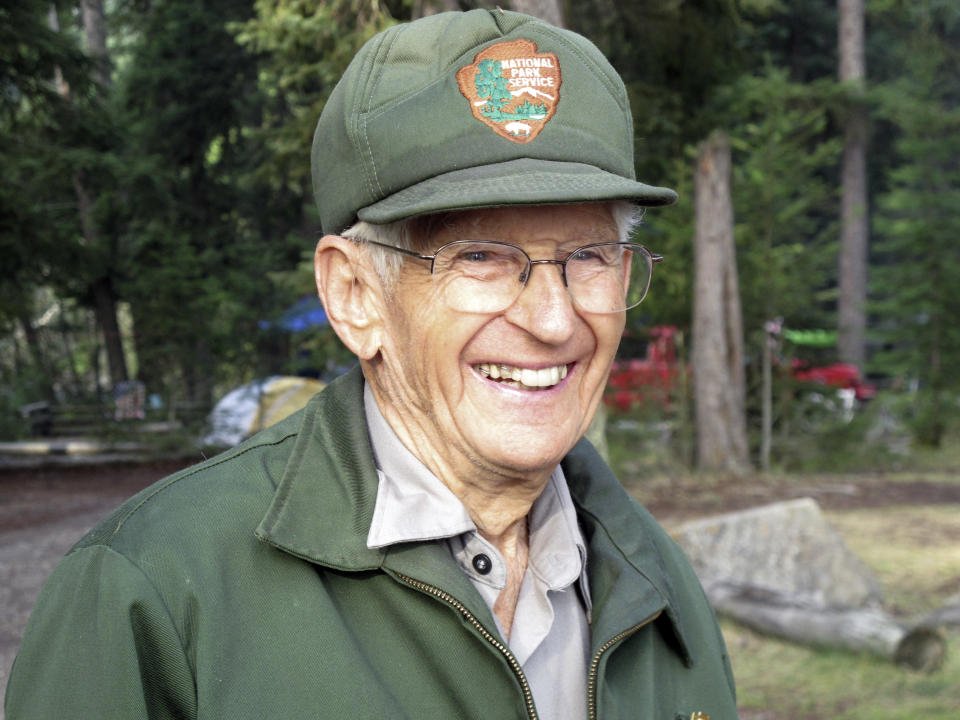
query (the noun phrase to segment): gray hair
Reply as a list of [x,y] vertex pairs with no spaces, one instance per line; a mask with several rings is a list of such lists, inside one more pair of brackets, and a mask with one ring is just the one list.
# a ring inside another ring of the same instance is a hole
[[[375,270],[386,288],[390,289],[395,283],[405,256],[367,243],[371,241],[415,251],[415,239],[412,227],[416,218],[409,218],[385,224],[377,224],[359,221],[340,234],[362,245],[372,261]],[[609,201],[610,210],[618,231],[618,236],[621,242],[630,241],[633,232],[641,224],[644,212],[644,208],[624,200]]]

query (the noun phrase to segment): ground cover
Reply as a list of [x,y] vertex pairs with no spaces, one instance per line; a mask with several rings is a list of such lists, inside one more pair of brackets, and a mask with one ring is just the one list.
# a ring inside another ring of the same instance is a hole
[[[960,712],[960,629],[947,631],[947,657],[942,669],[929,674],[912,672],[876,658],[836,651],[808,648],[760,635],[731,622],[722,623],[737,680],[743,720],[809,720],[827,718],[839,720],[956,720]],[[885,607],[901,619],[914,620],[932,611],[960,591],[960,504],[892,506],[828,512],[828,517],[847,543],[875,572],[886,590]]]
[[[614,464],[629,491],[670,529],[683,521],[799,497],[816,498],[849,547],[874,571],[885,589],[884,608],[905,622],[915,621],[960,595],[960,473],[950,460],[925,458],[919,469],[880,473],[759,474],[744,476],[700,476],[646,457],[618,457],[614,448]],[[960,628],[946,630],[947,658],[942,668],[930,674],[917,673],[870,656],[806,647],[764,636],[729,621],[721,621],[736,678],[742,720],[956,720],[960,714]]]

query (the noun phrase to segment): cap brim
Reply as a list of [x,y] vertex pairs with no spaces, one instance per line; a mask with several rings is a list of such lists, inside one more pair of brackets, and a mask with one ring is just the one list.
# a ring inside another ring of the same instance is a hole
[[676,201],[678,195],[671,189],[647,185],[587,164],[521,158],[504,162],[462,169],[435,176],[408,187],[358,211],[358,219],[372,223],[381,224],[417,216],[449,211],[516,205],[564,204],[618,200],[627,200],[645,207],[669,205]]

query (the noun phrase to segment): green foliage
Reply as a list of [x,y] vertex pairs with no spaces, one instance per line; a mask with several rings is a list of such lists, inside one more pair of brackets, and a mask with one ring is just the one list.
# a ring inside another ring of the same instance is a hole
[[239,44],[259,56],[258,85],[263,97],[260,122],[250,131],[259,148],[259,175],[274,188],[284,188],[304,198],[310,198],[309,150],[317,120],[330,93],[351,60],[365,41],[394,22],[379,0],[257,0],[254,4],[254,16],[248,20],[228,24]]
[[692,171],[694,159],[693,148],[689,146],[685,152],[673,160],[665,183],[676,190],[679,196],[677,203],[669,207],[649,209],[644,213],[644,220],[634,236],[637,241],[664,257],[664,261],[655,266],[648,294],[641,305],[627,314],[628,326],[635,331],[654,325],[670,325],[682,328],[689,328],[692,316],[693,284],[693,234],[694,228]]
[[820,472],[881,471],[897,467],[905,462],[909,449],[909,437],[902,415],[893,411],[894,398],[880,398],[851,412],[846,412],[833,389],[799,384],[783,376],[775,384],[777,421],[773,441],[772,453],[774,465],[778,470],[790,472]]
[[906,411],[906,423],[916,444],[920,446],[935,448],[940,446],[949,429],[956,426],[958,417],[958,398],[956,393],[950,393],[938,388],[923,390],[914,394]]
[[915,21],[903,31],[902,43],[896,48],[902,64],[902,76],[878,91],[882,116],[899,133],[892,150],[886,190],[878,199],[877,256],[872,278],[873,311],[878,320],[874,334],[881,347],[872,360],[874,369],[899,378],[916,380],[929,391],[924,410],[917,415],[917,439],[931,445],[939,444],[945,426],[939,417],[947,403],[941,393],[960,388],[954,369],[960,361],[960,333],[955,320],[960,312],[960,285],[955,281],[960,269],[960,213],[960,88],[960,10],[955,5],[927,2],[912,5],[909,11]]
[[783,317],[787,326],[803,328],[831,326],[823,295],[831,286],[835,267],[833,234],[837,208],[835,189],[824,179],[839,157],[840,141],[828,133],[828,113],[825,105],[823,84],[796,84],[787,79],[787,70],[767,67],[762,75],[744,76],[724,91],[724,99],[738,119],[731,129],[736,238],[744,323],[748,336],[768,319]]
[[[825,178],[839,156],[839,139],[830,136],[826,97],[830,90],[822,84],[803,85],[791,82],[784,70],[767,65],[762,74],[741,76],[736,82],[717,91],[716,104],[728,122],[733,156],[733,191],[736,240],[745,331],[749,337],[769,319],[782,316],[788,326],[802,328],[829,326],[828,292],[832,282],[835,264],[832,235],[837,212],[835,190]],[[637,237],[667,259],[656,268],[650,294],[631,323],[689,325],[691,315],[694,224],[692,174],[696,149],[690,145],[669,172],[681,200],[673,207],[649,212],[647,223]]]
[[[0,7],[0,150],[5,178],[0,190],[0,332],[7,340],[0,350],[2,378],[35,392],[46,382],[61,392],[85,392],[96,386],[98,340],[89,317],[94,284],[107,280],[130,306],[140,376],[154,392],[183,387],[197,397],[259,374],[340,366],[350,360],[329,330],[291,337],[264,334],[257,325],[313,289],[308,257],[317,229],[310,193],[309,150],[315,123],[327,97],[363,41],[424,5],[400,0],[165,0],[108,2],[113,85],[99,90],[92,82],[74,4],[59,3],[61,32],[48,28],[48,3],[26,0]],[[567,5],[569,26],[592,37],[622,74],[634,107],[638,177],[678,188],[681,200],[671,208],[650,210],[636,238],[667,260],[656,268],[649,298],[627,317],[632,333],[655,323],[688,328],[692,311],[693,155],[696,143],[716,126],[728,130],[733,147],[736,238],[751,387],[755,389],[761,323],[780,315],[789,329],[833,328],[836,246],[839,122],[850,100],[836,85],[836,4],[831,0],[703,0],[623,3],[595,0]],[[958,227],[960,148],[960,5],[944,0],[869,0],[867,47],[873,141],[869,167],[874,238],[871,277],[874,371],[920,385],[913,412],[896,409],[897,423],[919,441],[935,444],[952,431],[951,403],[958,384],[949,370],[960,361],[960,333],[952,320],[960,310]],[[803,457],[843,455],[842,446],[870,447],[856,423],[846,424],[804,400],[780,377],[776,405],[782,465],[797,467]],[[72,309],[60,342],[49,325],[38,343],[41,361],[14,331],[58,302]],[[497,107],[506,96],[490,66],[479,71],[479,87]],[[92,232],[84,235],[78,208],[77,180],[90,198]],[[59,67],[70,89],[68,100],[53,82]],[[672,436],[689,445],[689,425]],[[826,347],[815,351],[818,361],[831,360]],[[520,111],[537,114],[540,106],[527,102]]]
[[289,229],[300,222],[301,196],[267,184],[260,175],[261,148],[251,134],[260,121],[264,97],[258,90],[258,59],[236,42],[227,25],[249,18],[249,3],[233,0],[202,4],[170,1],[155,4],[150,14],[134,17],[136,40],[129,45],[129,57],[119,78],[116,100],[128,131],[123,152],[122,185],[142,201],[135,206],[116,203],[109,221],[117,228],[129,270],[120,289],[132,304],[143,380],[153,387],[184,386],[190,398],[208,399],[213,383],[245,380],[257,362],[257,320],[291,298],[276,295],[263,273],[291,262],[299,253]]
[[62,102],[53,80],[58,71],[67,83],[77,91],[89,89],[89,63],[77,45],[74,37],[53,31],[49,26],[48,13],[52,3],[39,0],[19,0],[0,7],[0,117],[5,122],[15,121],[31,125],[48,127],[56,121],[62,109]]
[[3,159],[3,182],[0,186],[0,255],[3,259],[4,272],[0,279],[0,328],[33,312],[32,288],[48,280],[71,261],[63,249],[76,222],[73,206],[64,202],[64,194],[71,191],[70,182],[71,165],[78,153],[75,143],[82,130],[90,125],[83,108],[69,102],[59,93],[54,81],[57,71],[82,97],[90,85],[84,74],[88,66],[73,38],[50,30],[47,22],[48,2],[21,2],[0,8],[0,155]]
[[475,78],[475,86],[479,97],[486,98],[493,107],[499,109],[510,100],[510,94],[507,90],[507,80],[502,75],[501,64],[497,61],[487,59],[480,62],[478,66]]
[[814,82],[837,76],[837,4],[835,0],[748,0],[741,3],[743,52],[748,56],[747,67],[757,67],[768,63],[786,72],[791,82],[800,83]]
[[741,71],[746,58],[742,49],[745,40],[737,11],[737,3],[732,0],[692,0],[685,2],[664,2],[657,0],[644,0],[630,3],[597,2],[593,3],[569,3],[568,8],[568,25],[594,41],[622,76],[630,95],[637,139],[635,155],[639,177],[645,181],[664,182],[676,158],[683,157],[684,147],[699,140],[716,126],[709,110],[716,89]]

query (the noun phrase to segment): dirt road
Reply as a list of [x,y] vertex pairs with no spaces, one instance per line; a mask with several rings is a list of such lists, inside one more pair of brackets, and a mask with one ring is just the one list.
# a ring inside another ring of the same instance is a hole
[[158,463],[68,468],[64,467],[0,472],[0,698],[5,689],[11,666],[31,609],[42,584],[60,558],[83,534],[121,502],[144,487],[190,463],[184,461]]

